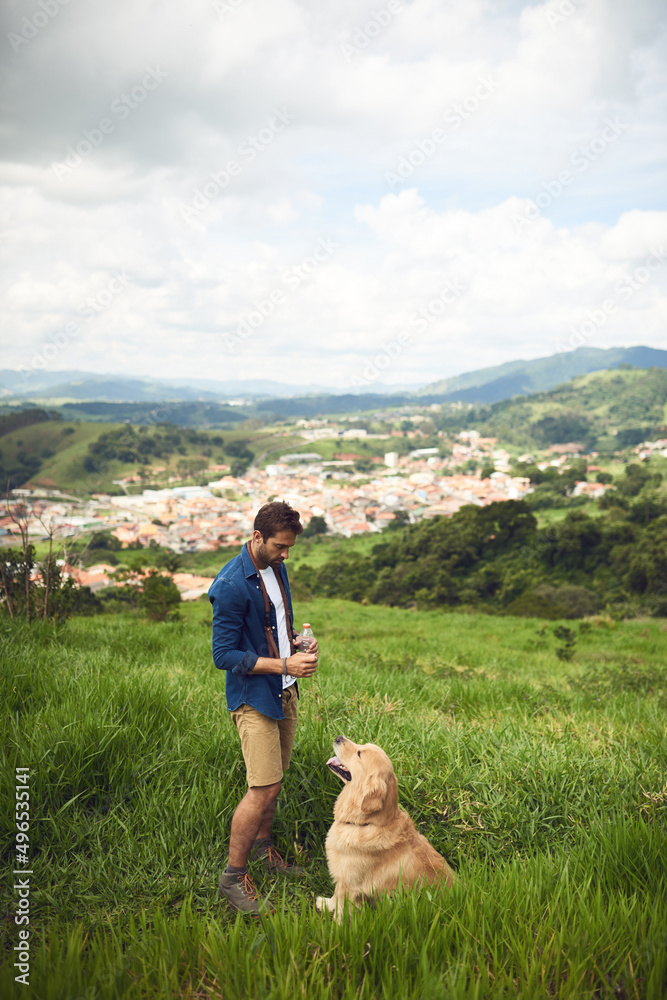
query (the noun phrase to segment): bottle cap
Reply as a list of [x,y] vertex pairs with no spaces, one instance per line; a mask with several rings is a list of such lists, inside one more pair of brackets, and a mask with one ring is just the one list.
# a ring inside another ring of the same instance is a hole
[[303,623],[303,628],[311,628],[310,623]]

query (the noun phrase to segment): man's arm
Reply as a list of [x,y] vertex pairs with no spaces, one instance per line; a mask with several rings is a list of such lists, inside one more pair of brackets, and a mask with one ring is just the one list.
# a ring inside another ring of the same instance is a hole
[[[298,652],[286,658],[287,674],[299,678],[313,676],[317,667],[318,656],[314,654]],[[251,672],[255,674],[283,674],[283,660],[274,658],[258,657],[257,662]]]
[[214,663],[220,669],[229,670],[238,676],[242,676],[253,670],[259,657],[257,653],[240,649],[243,624],[247,612],[246,601],[235,585],[227,580],[221,580],[212,588],[213,592],[210,596],[213,609],[212,640],[212,648]]

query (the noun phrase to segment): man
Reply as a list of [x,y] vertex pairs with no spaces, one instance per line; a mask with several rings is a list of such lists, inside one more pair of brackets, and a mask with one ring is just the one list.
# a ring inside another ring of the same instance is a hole
[[239,734],[247,772],[248,790],[232,816],[228,864],[220,879],[219,890],[235,910],[257,914],[267,911],[266,901],[258,897],[247,868],[250,855],[274,873],[300,875],[305,871],[285,861],[271,842],[271,827],[284,770],[289,766],[297,722],[297,678],[311,677],[317,668],[318,650],[315,642],[306,654],[296,650],[290,590],[284,562],[302,529],[299,514],[286,502],[276,501],[264,505],[255,516],[253,536],[238,555],[223,567],[208,592],[213,608],[212,648],[215,666],[226,671],[226,701]]

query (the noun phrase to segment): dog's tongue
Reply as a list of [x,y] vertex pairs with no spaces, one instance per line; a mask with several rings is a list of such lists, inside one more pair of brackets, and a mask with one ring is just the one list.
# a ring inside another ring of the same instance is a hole
[[343,781],[348,782],[352,780],[351,774],[347,767],[341,762],[337,756],[334,756],[327,761],[327,765],[331,771],[337,775]]

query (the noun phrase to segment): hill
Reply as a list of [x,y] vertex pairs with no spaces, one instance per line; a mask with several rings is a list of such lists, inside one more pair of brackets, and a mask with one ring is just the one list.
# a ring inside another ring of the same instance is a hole
[[583,375],[546,392],[536,393],[526,397],[498,402],[487,408],[478,408],[468,414],[467,421],[488,436],[496,436],[504,443],[520,446],[543,448],[553,444],[579,442],[585,449],[612,452],[653,437],[664,436],[667,423],[667,370],[659,368],[648,369],[612,369]]
[[374,392],[370,389],[355,393],[334,393],[286,398],[268,398],[257,401],[257,408],[283,417],[314,416],[320,413],[340,413],[363,412],[373,408],[412,405],[427,405],[449,402],[476,404],[488,404],[549,390],[571,379],[594,372],[622,367],[633,367],[667,369],[667,352],[646,347],[604,349],[580,348],[573,351],[530,361],[521,360],[433,382],[414,392]]
[[515,395],[525,395],[547,390],[581,375],[600,370],[617,368],[622,365],[644,368],[656,367],[667,368],[667,351],[639,346],[634,347],[605,349],[582,347],[575,350],[529,361],[519,360],[430,383],[418,391],[416,395],[430,397],[440,396],[442,401],[493,402],[509,398]]
[[173,424],[141,425],[135,428],[132,424],[79,422],[47,419],[11,431],[0,439],[0,474],[4,485],[56,488],[75,493],[120,493],[122,489],[115,481],[134,476],[141,486],[163,486],[177,481],[183,484],[197,483],[219,477],[225,471],[215,467],[225,466],[238,475],[252,462],[265,460],[273,453],[287,450],[304,441],[259,426],[223,433],[179,428]]
[[256,411],[254,406],[227,405],[223,403],[185,400],[170,400],[138,402],[125,402],[98,400],[79,402],[70,401],[53,408],[65,419],[105,422],[128,422],[153,425],[159,422],[169,422],[185,428],[228,429],[252,416]]

